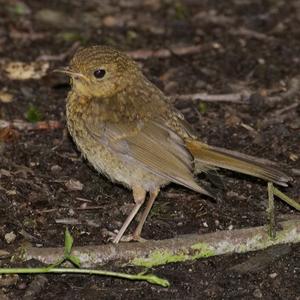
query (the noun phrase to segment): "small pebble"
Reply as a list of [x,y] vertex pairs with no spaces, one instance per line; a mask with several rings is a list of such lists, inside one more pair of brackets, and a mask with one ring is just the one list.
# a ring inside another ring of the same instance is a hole
[[51,168],[51,172],[54,173],[59,173],[62,169],[63,168],[58,165],[53,165]]
[[279,275],[276,273],[272,273],[268,275],[270,276],[269,277],[273,279],[277,277]]
[[255,298],[262,298],[263,296],[263,295],[260,289],[258,289],[258,288],[254,290],[253,295]]
[[5,239],[8,244],[12,243],[16,238],[16,236],[14,232],[12,231],[9,233],[5,234]]
[[83,189],[83,185],[80,181],[73,179],[68,180],[65,184],[65,186],[66,186],[68,190],[75,191],[81,191]]
[[71,208],[70,210],[69,208],[68,215],[70,216],[74,216],[75,215],[75,211]]

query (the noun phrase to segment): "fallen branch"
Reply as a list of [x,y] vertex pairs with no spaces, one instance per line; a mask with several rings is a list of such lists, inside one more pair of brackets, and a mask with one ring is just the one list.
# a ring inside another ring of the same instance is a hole
[[[219,231],[202,235],[196,234],[185,235],[176,238],[159,241],[150,240],[142,243],[122,243],[117,245],[111,244],[96,246],[92,246],[78,247],[73,249],[72,254],[80,259],[82,267],[93,267],[112,263],[119,266],[124,264],[148,267],[156,266],[174,262],[179,262],[203,258],[217,255],[233,253],[242,253],[264,249],[277,244],[294,243],[300,242],[300,219],[295,219],[278,223],[280,230],[278,231],[275,239],[270,238],[268,231],[266,226],[228,231]],[[35,259],[46,264],[50,264],[58,260],[63,254],[64,248],[42,248],[26,247],[22,248],[21,255],[14,254],[14,258],[18,257],[24,261]]]
[[[23,268],[10,268],[8,267],[0,268],[0,274],[44,274],[48,273],[65,274],[69,273],[76,274],[80,274],[95,275],[115,277],[131,280],[147,281],[152,284],[160,285],[164,287],[168,287],[170,285],[168,281],[153,274],[147,274],[144,272],[137,274],[131,274],[120,272],[116,272],[103,270],[85,269],[81,268],[81,262],[79,257],[72,255],[73,239],[67,228],[65,234],[65,239],[64,246],[61,257],[60,257],[53,263],[47,266],[38,267],[32,268],[33,267]],[[45,279],[43,279],[42,282],[40,280],[31,286],[32,289],[27,298],[29,298],[32,293],[34,294],[39,291],[43,284],[45,284]],[[65,268],[61,267],[61,265],[68,262],[74,267],[72,268]]]

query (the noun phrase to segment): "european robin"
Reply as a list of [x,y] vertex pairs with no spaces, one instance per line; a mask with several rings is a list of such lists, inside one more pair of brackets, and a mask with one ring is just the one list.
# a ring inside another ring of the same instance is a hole
[[230,152],[202,143],[184,119],[183,115],[173,107],[169,98],[143,75],[137,63],[125,54],[115,49],[105,46],[93,46],[77,50],[68,67],[59,71],[70,75],[72,88],[68,95],[66,109],[67,123],[70,133],[82,154],[94,167],[97,171],[105,175],[113,181],[120,183],[132,190],[135,205],[113,241],[117,244],[143,204],[149,192],[149,198],[147,204],[137,227],[132,235],[132,239],[139,240],[143,226],[161,187],[173,182],[184,186],[195,191],[210,196],[214,195],[199,185],[195,178],[194,174],[219,168],[223,168],[254,176],[284,186],[291,180],[289,176],[274,167],[254,162],[242,154]]

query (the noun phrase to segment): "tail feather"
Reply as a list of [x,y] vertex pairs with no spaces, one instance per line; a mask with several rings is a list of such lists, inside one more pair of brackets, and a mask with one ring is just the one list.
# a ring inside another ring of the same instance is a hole
[[209,146],[198,141],[190,140],[185,143],[187,147],[194,157],[195,161],[212,168],[217,167],[223,168],[254,176],[265,180],[270,181],[282,186],[287,186],[287,183],[292,180],[292,178],[280,170],[274,167],[261,163],[251,161],[251,158],[243,155],[239,155],[237,152],[231,153],[216,147]]

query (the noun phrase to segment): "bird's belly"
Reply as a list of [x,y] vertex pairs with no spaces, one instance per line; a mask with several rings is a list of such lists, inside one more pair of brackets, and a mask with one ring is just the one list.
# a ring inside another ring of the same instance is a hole
[[103,174],[112,180],[121,183],[130,189],[134,186],[138,186],[147,191],[152,191],[170,182],[169,181],[148,171],[137,162],[131,161],[127,161],[119,156],[107,146],[97,141],[86,132],[75,132],[76,128],[71,128],[70,132],[79,149],[83,155],[93,166],[97,171]]

